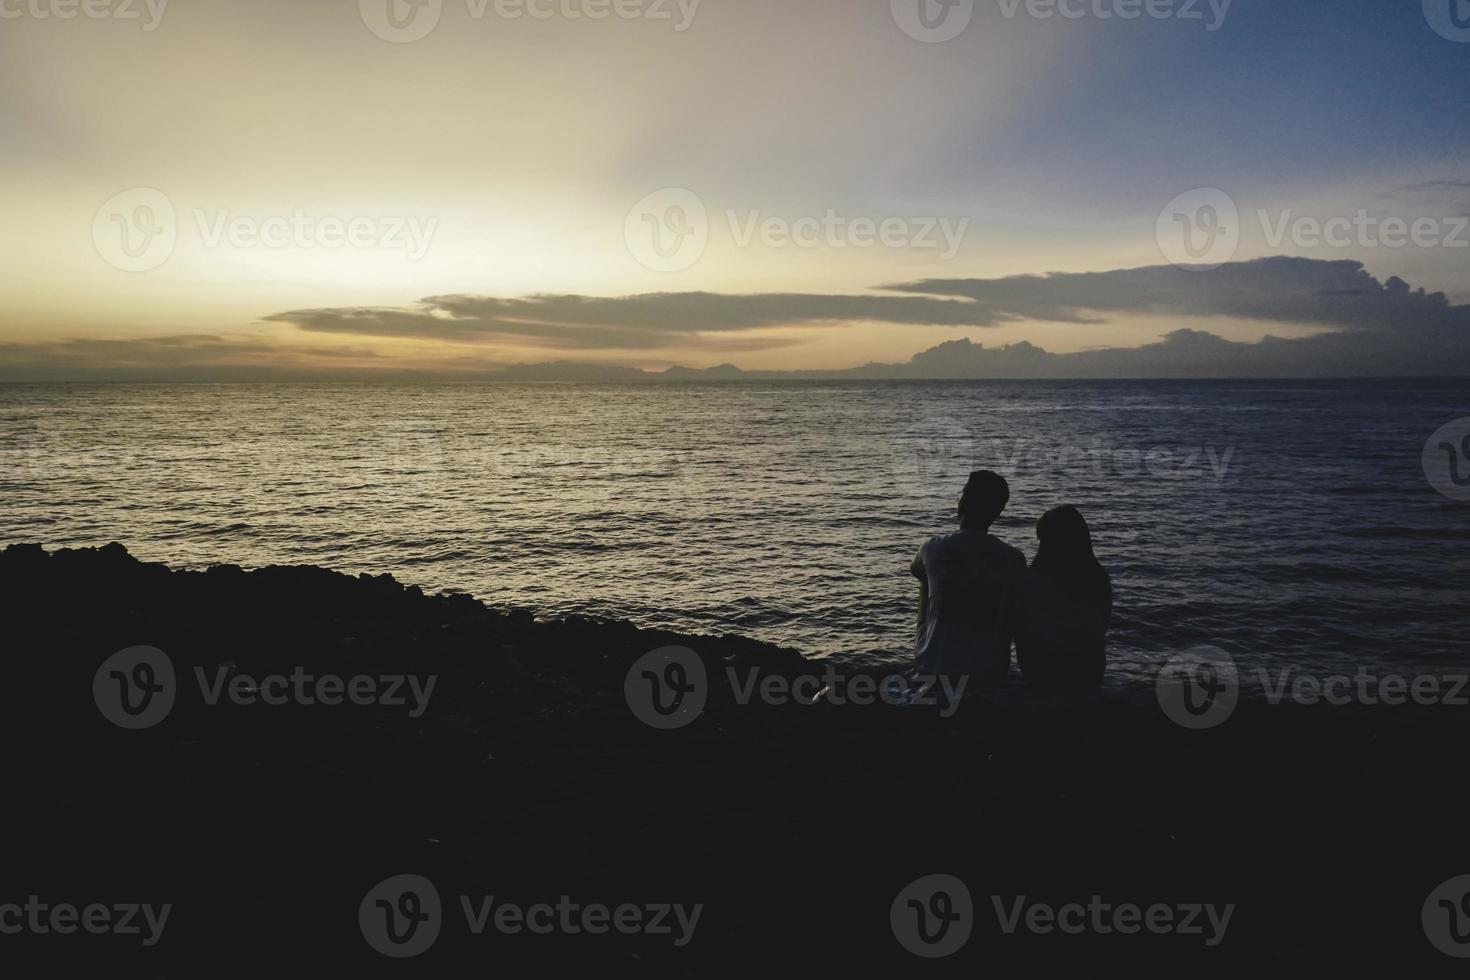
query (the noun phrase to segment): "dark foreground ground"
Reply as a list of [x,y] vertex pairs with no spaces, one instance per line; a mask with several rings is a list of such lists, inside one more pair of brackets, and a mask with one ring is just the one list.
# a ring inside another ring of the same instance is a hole
[[[0,933],[0,976],[216,977],[773,976],[1062,976],[1061,970],[1139,976],[1314,976],[1345,967],[1356,975],[1459,976],[1470,966],[1432,947],[1420,918],[1427,897],[1445,880],[1470,872],[1466,709],[1243,706],[1217,729],[1186,731],[1152,708],[1101,698],[1041,699],[1016,686],[966,702],[947,720],[925,707],[736,704],[723,677],[726,665],[789,677],[822,670],[793,653],[738,639],[690,638],[613,623],[545,623],[488,610],[466,597],[429,596],[385,578],[353,578],[314,568],[173,572],[111,547],[80,552],[12,546],[0,558],[6,644],[5,843],[0,854],[0,903],[172,905],[158,942],[117,934]],[[427,710],[414,719],[408,706],[207,704],[193,672],[238,674],[437,675]],[[1234,904],[1227,932],[1213,948],[1202,935],[1003,932],[994,897],[1009,909],[1021,895],[1030,903]],[[674,935],[471,932],[459,896],[510,904],[703,905],[691,941],[677,947]],[[622,693],[630,664],[652,649],[676,642],[697,650],[713,680],[706,709],[685,728],[658,731],[635,718]],[[156,726],[127,731],[106,719],[93,695],[94,674],[113,653],[141,643],[165,650],[177,674],[175,706]],[[973,934],[946,958],[921,959],[899,943],[889,909],[910,882],[935,873],[963,880],[973,900]],[[378,882],[405,873],[431,880],[442,900],[438,940],[413,959],[388,958],[368,944],[358,908]]]

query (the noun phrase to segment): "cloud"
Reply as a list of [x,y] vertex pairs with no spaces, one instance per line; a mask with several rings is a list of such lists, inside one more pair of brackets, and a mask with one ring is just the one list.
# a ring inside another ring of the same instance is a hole
[[293,311],[271,315],[266,320],[291,324],[307,331],[373,336],[545,346],[554,349],[649,350],[663,347],[696,345],[713,335],[755,331],[786,326],[876,321],[896,324],[987,327],[1020,317],[988,309],[968,299],[870,295],[831,295],[791,293],[738,295],[690,292],[607,297],[572,295],[541,295],[519,298],[455,295],[426,297],[415,308],[335,308]]
[[1084,310],[1097,314],[1138,314],[1237,318],[1353,329],[1411,331],[1440,326],[1470,328],[1470,307],[1450,305],[1443,294],[1412,290],[1395,276],[1383,284],[1367,273],[1360,261],[1275,257],[1225,265],[1204,274],[1165,265],[1109,272],[1006,277],[1001,279],[932,279],[884,287],[892,291],[972,300],[989,308],[1037,319],[1077,319]]
[[[938,345],[904,364],[871,365],[846,375],[894,377],[1144,377],[1420,374],[1470,374],[1470,306],[1450,304],[1443,294],[1415,290],[1398,277],[1379,282],[1358,262],[1278,257],[1226,265],[1203,274],[1166,265],[1104,272],[926,280],[889,284],[873,295],[664,293],[617,297],[558,295],[505,298],[457,294],[429,297],[413,308],[339,308],[291,311],[266,318],[298,327],[303,335],[325,333],[362,338],[394,337],[444,342],[442,356],[430,345],[411,368],[444,373],[493,372],[501,367],[479,352],[501,346],[559,351],[645,351],[672,347],[753,351],[794,343],[775,328],[873,321],[901,326],[931,325],[972,328],[1026,320],[1101,324],[1128,315],[1233,318],[1327,327],[1315,337],[1240,343],[1189,328],[1173,331],[1153,345],[1053,354],[1027,342],[993,349],[965,340]],[[344,372],[402,368],[388,357],[373,365],[370,350],[318,351],[219,337],[175,337],[127,341],[78,340],[46,345],[0,345],[0,377],[60,375],[101,371],[105,365],[185,374],[192,367],[217,373],[246,365],[261,371],[291,371],[303,360],[337,357]],[[579,365],[521,365],[518,370],[589,372],[585,356]],[[815,376],[843,376],[844,372],[797,372]]]
[[[873,295],[662,293],[617,297],[554,295],[508,298],[456,294],[428,297],[412,308],[336,308],[289,311],[266,318],[316,332],[566,349],[639,351],[719,342],[719,336],[794,326],[860,322],[981,328],[1025,320],[1097,324],[1122,315],[1240,318],[1351,329],[1392,330],[1463,329],[1467,324],[1466,307],[1451,307],[1443,294],[1412,291],[1399,279],[1379,283],[1357,262],[1278,257],[1226,265],[1204,274],[1166,265],[1095,273],[1057,273],[986,279],[931,279],[883,286]],[[751,339],[744,349],[767,346]]]

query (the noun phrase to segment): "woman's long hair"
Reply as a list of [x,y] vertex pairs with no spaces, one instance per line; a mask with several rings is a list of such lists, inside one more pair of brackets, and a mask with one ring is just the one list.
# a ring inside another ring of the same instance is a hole
[[1068,505],[1055,508],[1045,513],[1037,523],[1038,550],[1031,566],[1036,573],[1060,584],[1070,597],[1076,601],[1102,603],[1111,600],[1111,585],[1109,577],[1093,553],[1091,535],[1085,519],[1075,507]]

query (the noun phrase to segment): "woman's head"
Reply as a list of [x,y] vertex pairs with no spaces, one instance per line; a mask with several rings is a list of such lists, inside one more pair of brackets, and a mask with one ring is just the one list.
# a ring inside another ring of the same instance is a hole
[[1090,529],[1080,512],[1074,506],[1067,505],[1048,510],[1037,523],[1038,550],[1031,566],[1036,572],[1060,583],[1074,599],[1085,601],[1107,601],[1111,595],[1110,580],[1093,553]]
[[1057,551],[1067,553],[1083,553],[1092,558],[1092,546],[1090,530],[1083,516],[1074,506],[1064,505],[1048,511],[1039,519],[1036,529],[1037,538],[1042,547],[1050,545]]

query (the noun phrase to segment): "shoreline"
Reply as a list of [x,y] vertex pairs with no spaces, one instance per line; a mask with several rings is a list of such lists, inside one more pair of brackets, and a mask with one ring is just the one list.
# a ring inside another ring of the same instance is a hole
[[[0,544],[0,556],[15,548],[18,554],[39,550],[46,555],[103,553],[124,556],[137,564],[179,575],[209,574],[330,575],[350,580],[389,583],[407,594],[458,608],[467,602],[480,607],[491,618],[594,633],[601,628],[639,631],[688,644],[734,644],[754,650],[764,649],[785,658],[795,654],[811,673],[881,678],[901,674],[912,665],[912,657],[898,652],[883,655],[875,651],[812,655],[797,647],[734,631],[702,632],[670,625],[647,624],[615,614],[549,613],[532,606],[496,603],[453,589],[438,590],[398,580],[401,572],[344,572],[330,566],[311,563],[243,566],[227,562],[205,561],[184,565],[139,559],[118,542],[97,546],[51,546],[27,542]],[[1430,664],[1324,664],[1305,670],[1291,664],[1269,667],[1238,663],[1238,693],[1243,702],[1278,707],[1319,702],[1332,707],[1371,706],[1376,698],[1387,706],[1470,707],[1470,670],[1437,669]],[[1144,671],[1135,663],[1124,670],[1110,647],[1108,671],[1100,688],[1079,697],[1115,701],[1150,711],[1158,707],[1155,689],[1158,669],[1166,663],[1168,650],[1158,653],[1158,663]],[[1001,683],[967,687],[968,696],[1005,703],[1050,702],[1060,696],[1027,684],[1013,656],[1010,672]],[[1413,678],[1427,676],[1441,683],[1435,696],[1413,689]],[[1291,685],[1306,677],[1308,687],[1295,691]]]

